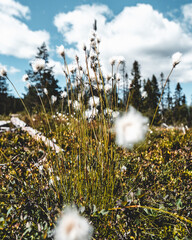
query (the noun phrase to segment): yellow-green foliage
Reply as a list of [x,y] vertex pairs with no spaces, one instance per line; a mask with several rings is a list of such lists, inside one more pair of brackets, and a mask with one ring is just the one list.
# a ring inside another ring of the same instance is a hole
[[[192,239],[192,205],[191,201],[192,193],[192,130],[186,134],[173,130],[153,129],[153,133],[149,133],[144,143],[136,145],[132,152],[116,147],[111,124],[105,119],[99,118],[92,122],[88,122],[79,116],[62,119],[49,119],[52,130],[48,137],[54,137],[64,151],[58,155],[40,143],[35,142],[27,133],[17,130],[0,135],[1,183],[1,226],[0,239],[53,239],[53,231],[58,215],[64,206],[75,203],[79,208],[82,214],[88,218],[94,227],[94,239]],[[41,116],[37,115],[34,120],[34,126],[43,131],[45,124],[41,123]],[[127,168],[122,169],[122,165]]]

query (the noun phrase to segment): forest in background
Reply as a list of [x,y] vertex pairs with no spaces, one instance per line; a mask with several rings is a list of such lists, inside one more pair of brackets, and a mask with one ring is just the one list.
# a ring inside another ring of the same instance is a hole
[[[145,79],[141,79],[140,64],[135,60],[132,66],[131,73],[126,73],[126,61],[123,59],[119,59],[118,66],[118,73],[113,73],[115,61],[111,60],[112,75],[106,77],[102,76],[104,84],[103,89],[105,89],[107,94],[108,104],[111,109],[117,111],[125,111],[128,104],[137,109],[151,120],[158,105],[161,95],[161,101],[154,124],[159,126],[162,122],[171,125],[177,125],[182,124],[190,126],[192,125],[192,108],[191,103],[187,104],[185,95],[179,82],[177,84],[174,92],[171,92],[170,85],[170,80],[169,78],[163,93],[163,88],[166,80],[163,73],[161,73],[158,79],[154,74],[151,78]],[[53,67],[49,67],[49,54],[45,43],[38,48],[36,59],[45,59],[46,67],[40,72],[33,72],[32,63],[26,71],[28,78],[28,84],[26,88],[26,94],[23,94],[22,100],[23,99],[30,113],[34,113],[40,110],[42,107],[39,94],[43,102],[46,110],[51,112],[50,101],[52,96],[55,96],[54,109],[55,112],[61,111],[68,112],[68,102],[72,95],[74,101],[78,101],[78,94],[81,90],[81,84],[87,85],[89,77],[85,74],[80,75],[76,67],[71,68],[68,73],[64,72],[64,78],[70,78],[68,85],[61,88],[58,84],[58,80],[54,77]],[[0,75],[0,114],[3,115],[20,112],[24,110],[22,103],[19,98],[12,96],[9,91],[6,77]],[[92,94],[90,88],[83,94],[84,102],[87,103]],[[98,89],[92,81],[92,87],[94,96],[99,96]],[[63,98],[62,93],[67,91],[68,87],[68,98]],[[100,89],[103,97],[103,101],[106,101],[104,95],[104,90]],[[88,56],[95,62],[94,56]]]

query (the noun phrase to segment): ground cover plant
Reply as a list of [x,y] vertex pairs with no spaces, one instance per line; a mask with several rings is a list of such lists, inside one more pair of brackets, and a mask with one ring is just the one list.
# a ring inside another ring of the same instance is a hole
[[[85,67],[81,67],[78,56],[76,59],[76,67],[70,69],[66,61],[64,47],[60,45],[58,52],[64,60],[64,73],[66,81],[66,88],[61,93],[60,99],[50,92],[54,84],[57,89],[57,84],[50,70],[46,68],[47,55],[43,51],[31,65],[32,69],[23,79],[30,84],[28,95],[21,101],[25,109],[25,114],[18,116],[29,125],[51,139],[61,147],[62,151],[57,152],[47,146],[41,141],[36,141],[26,132],[12,126],[9,131],[0,133],[1,206],[1,239],[138,239],[192,239],[192,233],[192,176],[192,131],[189,127],[175,128],[163,128],[152,124],[160,117],[159,108],[165,87],[169,77],[165,81],[163,90],[155,107],[154,115],[146,117],[135,109],[138,103],[133,97],[135,93],[131,89],[126,99],[124,107],[118,93],[118,71],[114,73],[114,58],[111,62],[112,72],[111,80],[106,82],[101,69],[98,48],[99,40],[93,31],[89,52],[84,45],[85,61]],[[177,53],[173,58],[173,64],[170,74],[180,61],[181,54]],[[11,82],[4,68],[0,73]],[[122,57],[118,61],[117,70],[124,61]],[[56,225],[64,209],[65,213],[60,221],[60,225]],[[32,96],[35,96],[30,109],[28,105]],[[134,85],[138,84],[137,73],[134,77]],[[47,81],[47,76],[54,81]],[[65,210],[69,205],[72,209]],[[36,102],[40,104],[32,106]],[[141,105],[136,109],[140,110]]]

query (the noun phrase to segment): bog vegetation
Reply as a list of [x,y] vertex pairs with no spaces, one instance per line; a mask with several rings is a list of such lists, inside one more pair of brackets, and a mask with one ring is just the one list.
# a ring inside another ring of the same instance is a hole
[[[49,66],[49,55],[45,44],[38,48],[36,59],[31,64],[23,78],[27,85],[27,92],[23,98],[18,99],[8,96],[6,81],[10,81],[13,86],[17,90],[5,69],[1,71],[0,86],[0,108],[1,114],[5,114],[23,111],[19,116],[28,125],[37,130],[57,144],[62,150],[58,152],[45,145],[43,141],[36,141],[26,132],[10,123],[8,132],[1,131],[0,136],[1,208],[1,227],[0,238],[5,240],[12,239],[54,239],[56,226],[57,222],[66,206],[75,205],[80,215],[86,218],[93,231],[82,227],[81,231],[75,229],[75,221],[79,221],[78,228],[87,224],[75,213],[71,214],[77,218],[69,228],[63,230],[63,238],[58,232],[55,239],[90,239],[92,233],[92,239],[192,239],[192,233],[192,132],[191,128],[192,120],[192,107],[188,106],[180,84],[178,82],[173,97],[170,92],[170,77],[166,78],[162,72],[160,78],[160,84],[154,75],[149,79],[141,80],[140,67],[139,63],[135,60],[130,76],[126,72],[126,60],[122,57],[110,59],[111,71],[111,76],[104,76],[100,62],[98,48],[100,41],[95,30],[90,37],[90,46],[83,46],[85,60],[83,66],[76,55],[74,66],[68,65],[63,45],[57,48],[63,60],[65,85],[61,90],[53,73],[53,68]],[[170,73],[174,70],[179,61],[174,59],[173,65]],[[75,235],[79,231],[77,238],[70,237]]]

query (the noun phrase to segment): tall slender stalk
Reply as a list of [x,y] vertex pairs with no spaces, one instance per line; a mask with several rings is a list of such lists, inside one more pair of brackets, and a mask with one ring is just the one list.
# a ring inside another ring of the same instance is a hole
[[158,110],[159,106],[161,102],[162,97],[164,93],[165,88],[169,78],[170,78],[171,74],[172,74],[173,70],[175,67],[175,66],[174,64],[167,78],[163,87],[161,95],[157,106],[155,112],[153,116],[153,118],[150,125],[150,129],[152,127],[154,120]]
[[19,93],[13,83],[6,74],[6,77],[13,87],[20,99],[25,109],[25,111],[26,111],[29,118],[33,127],[34,127],[33,122],[30,115],[28,110],[26,106]]

